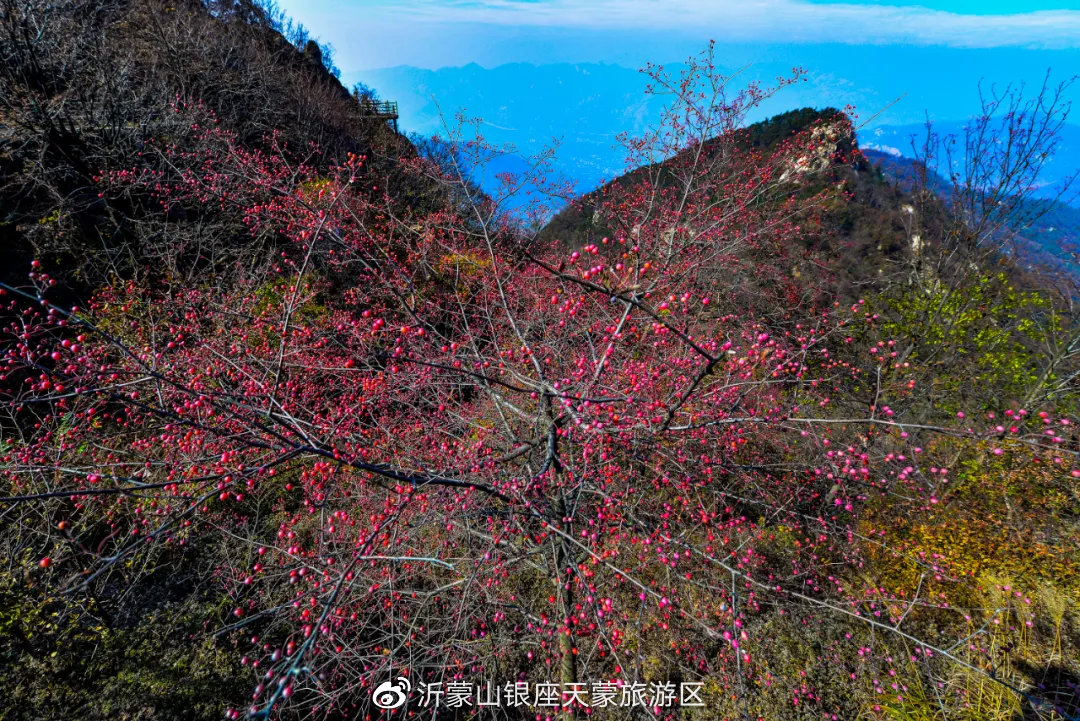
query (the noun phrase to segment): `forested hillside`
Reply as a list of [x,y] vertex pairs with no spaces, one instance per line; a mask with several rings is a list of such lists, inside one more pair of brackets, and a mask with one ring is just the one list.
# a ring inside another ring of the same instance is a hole
[[[16,262],[4,264],[5,281],[25,277],[24,267],[31,257],[73,265],[63,281],[83,278],[88,288],[112,272],[128,273],[150,261],[176,265],[179,273],[247,250],[253,244],[248,238],[237,248],[235,231],[218,208],[185,209],[180,216],[162,217],[156,200],[134,194],[119,198],[101,193],[100,178],[118,170],[160,171],[167,163],[161,155],[169,149],[198,153],[198,128],[210,126],[230,133],[241,147],[265,153],[285,151],[320,168],[342,160],[350,153],[367,157],[368,171],[381,174],[392,184],[400,157],[414,153],[410,144],[374,112],[370,101],[345,89],[327,67],[334,68],[318,44],[279,12],[250,1],[207,2],[187,1],[30,2],[5,0],[2,8],[0,86],[0,200],[3,206],[0,240]],[[160,238],[167,220],[193,229],[201,244],[180,257],[162,258]]]
[[668,106],[658,127],[625,140],[629,173],[561,209],[546,157],[484,194],[470,175],[499,152],[460,130],[415,146],[399,135],[372,95],[342,88],[326,51],[274,9],[245,2],[0,2],[3,241],[0,338],[0,719],[406,718],[611,719],[1077,719],[1080,650],[1080,334],[1073,277],[1024,255],[1023,235],[1042,214],[1028,194],[1061,113],[1052,88],[1003,96],[997,121],[1013,141],[972,160],[1011,170],[953,179],[948,193],[890,175],[858,149],[850,116],[835,110],[796,110],[755,125],[746,120],[801,76],[741,88],[717,70],[711,46],[676,75],[650,66],[652,89]]
[[[1016,241],[1021,247],[1021,253],[1017,256],[1021,265],[1032,263],[1062,270],[1073,275],[1080,272],[1076,262],[1077,244],[1080,239],[1080,210],[1052,196],[1048,197],[1032,197],[1025,199],[1018,209],[1027,217],[1026,222],[1015,222]],[[881,168],[882,174],[903,191],[910,193],[923,186],[940,197],[947,203],[952,190],[948,181],[932,170],[928,170],[918,161],[873,150],[864,150],[863,154],[871,164]],[[1039,188],[1043,195],[1047,193],[1046,188]],[[1064,193],[1068,198],[1072,193]]]

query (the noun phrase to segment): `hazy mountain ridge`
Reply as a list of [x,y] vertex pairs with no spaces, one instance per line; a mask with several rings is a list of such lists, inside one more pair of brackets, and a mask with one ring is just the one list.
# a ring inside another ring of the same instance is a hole
[[403,129],[423,135],[447,135],[447,126],[453,127],[456,113],[463,108],[467,116],[481,118],[479,130],[491,144],[513,144],[520,156],[533,155],[558,142],[559,146],[557,170],[577,182],[580,190],[592,189],[603,179],[625,172],[623,153],[617,147],[618,132],[643,132],[658,116],[662,104],[659,98],[645,96],[647,78],[637,71],[615,65],[593,64],[566,64],[538,66],[520,62],[487,70],[474,63],[460,68],[426,70],[404,66],[365,73],[364,77],[384,96],[400,102]]
[[[641,133],[656,121],[667,97],[646,94],[649,77],[637,70],[606,63],[507,64],[488,69],[475,64],[430,70],[404,66],[372,71],[364,75],[382,94],[400,101],[404,129],[423,135],[443,135],[459,109],[482,120],[478,128],[488,142],[513,145],[517,152],[500,158],[478,178],[482,187],[493,191],[497,172],[520,171],[527,165],[522,158],[559,142],[553,169],[575,183],[577,192],[587,193],[629,171],[617,137],[620,132]],[[877,97],[867,88],[863,70],[850,68],[857,81],[827,73],[810,71],[807,82],[786,88],[764,104],[750,121],[763,122],[762,113],[775,117],[796,106],[821,107],[832,98],[840,99],[835,108],[857,96]],[[909,168],[926,135],[925,123],[874,124],[857,130],[859,144],[903,188],[904,165]],[[1024,234],[1038,256],[1048,263],[1071,262],[1069,247],[1080,230],[1080,210],[1058,202],[1042,220]],[[1080,167],[1080,125],[1065,124],[1061,130],[1056,155],[1047,162],[1042,171],[1043,185],[1034,193],[1039,198],[1056,198],[1060,185]],[[769,78],[785,71],[777,60],[757,64],[743,73],[748,80]],[[963,137],[964,120],[935,120],[933,130],[940,137]],[[876,120],[904,117],[886,112]],[[1076,202],[1075,190],[1061,199]]]
[[[459,109],[482,120],[479,128],[488,142],[514,145],[518,155],[530,156],[559,141],[554,169],[577,183],[578,192],[588,192],[607,180],[627,172],[624,150],[617,143],[619,133],[639,134],[656,122],[667,97],[645,95],[648,77],[637,69],[609,63],[514,63],[488,68],[473,63],[460,67],[446,67],[435,70],[403,66],[366,71],[345,77],[350,82],[362,81],[377,89],[380,96],[400,102],[402,130],[423,135],[445,135]],[[914,121],[923,117],[926,109],[916,106],[917,99],[903,99],[879,88],[911,86],[911,80],[889,66],[863,67],[849,59],[850,52],[836,52],[835,66],[846,60],[842,72],[809,68],[806,81],[787,88],[765,102],[749,122],[758,122],[796,107],[856,107],[867,119],[852,115],[856,123],[869,122],[858,134],[863,147],[912,157],[911,140],[925,134],[925,126]],[[979,68],[949,68],[963,92],[933,93],[926,98],[934,117],[947,119],[934,122],[939,134],[960,133],[965,122],[959,119],[976,106]],[[718,61],[727,73],[768,86],[792,71],[792,60],[781,54],[763,54],[763,60],[744,67],[738,54],[718,54]],[[1064,126],[1057,157],[1047,164],[1045,176],[1049,188],[1080,167],[1080,125]],[[675,72],[679,64],[666,65]]]
[[[1039,198],[1057,198],[1060,192],[1061,185],[1080,170],[1080,125],[1065,124],[1060,128],[1056,155],[1048,159],[1040,173],[1040,186],[1035,192]],[[882,125],[860,132],[860,142],[863,148],[874,150],[893,156],[912,158],[922,154],[927,130],[925,124],[908,124],[904,125]],[[933,124],[933,131],[941,140],[951,135],[962,144],[956,148],[961,152],[965,121],[938,121]],[[1077,188],[1073,187],[1062,199],[1073,204],[1080,202],[1077,196]]]

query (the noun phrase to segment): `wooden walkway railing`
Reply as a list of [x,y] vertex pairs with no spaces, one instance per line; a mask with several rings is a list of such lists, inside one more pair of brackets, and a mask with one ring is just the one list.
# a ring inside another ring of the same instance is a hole
[[384,119],[390,121],[396,133],[398,129],[397,124],[399,117],[398,103],[395,101],[378,101],[364,100],[360,103],[366,117],[374,117]]

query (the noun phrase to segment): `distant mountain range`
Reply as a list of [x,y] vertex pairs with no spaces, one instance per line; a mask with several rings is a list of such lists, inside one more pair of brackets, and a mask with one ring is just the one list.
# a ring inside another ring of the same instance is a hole
[[[474,64],[433,70],[404,66],[364,72],[361,79],[381,96],[399,102],[402,130],[422,135],[444,135],[460,110],[480,119],[479,130],[490,143],[512,145],[516,151],[498,159],[477,179],[484,188],[494,189],[498,172],[520,172],[526,165],[524,158],[558,142],[554,171],[575,182],[577,193],[588,192],[628,171],[618,133],[640,134],[656,122],[667,98],[646,94],[647,76],[639,71],[609,63],[508,64],[489,69]],[[841,106],[848,101],[883,102],[865,68],[850,67],[847,73],[853,80],[822,72],[809,72],[807,82],[793,85],[765,102],[749,122],[761,121],[795,107]],[[882,123],[888,119],[901,120],[922,114],[888,108],[857,133],[860,146],[901,186],[918,143],[925,135],[925,124],[910,122]],[[1066,248],[1080,233],[1080,210],[1060,203],[1026,234],[1033,246],[1059,262],[1070,260]],[[1066,125],[1061,133],[1058,155],[1045,165],[1039,196],[1053,198],[1057,184],[1080,168],[1080,125]],[[756,64],[743,74],[747,80],[767,81],[791,70],[782,60],[772,59]],[[934,123],[936,133],[962,135],[963,120],[943,120]],[[946,95],[931,98],[950,109]],[[972,96],[979,78],[970,80]]]
[[[346,84],[361,81],[383,97],[399,101],[402,131],[424,135],[445,134],[444,121],[452,123],[459,108],[483,121],[479,128],[489,142],[514,144],[520,156],[533,155],[556,140],[561,143],[555,168],[585,192],[628,170],[616,138],[620,132],[640,133],[655,123],[666,99],[645,94],[648,78],[636,69],[608,63],[507,64],[488,69],[474,64],[434,70],[403,66],[343,75]],[[760,121],[795,107],[857,106],[856,125],[866,123],[858,135],[862,146],[911,157],[911,136],[924,132],[920,121],[930,107],[941,132],[956,132],[962,128],[962,119],[976,110],[978,81],[987,74],[1000,81],[1041,79],[1047,58],[1018,51],[998,65],[991,65],[976,51],[920,49],[919,62],[941,68],[932,82],[917,83],[911,76],[911,49],[875,48],[873,63],[857,55],[867,50],[825,46],[816,50],[818,67],[807,68],[807,81],[787,88],[764,103],[750,122]],[[746,50],[723,48],[717,53],[724,72],[739,73],[741,79],[770,85],[777,76],[788,75],[798,60],[791,50]],[[1046,181],[1053,183],[1080,167],[1080,126],[1070,125],[1063,135],[1059,156],[1047,166]],[[748,56],[755,62],[743,67]]]
[[[1040,187],[1034,191],[1038,197],[1057,198],[1061,184],[1080,170],[1080,126],[1067,124],[1061,128],[1056,156],[1048,160],[1040,174]],[[881,152],[896,157],[912,158],[921,153],[921,146],[926,136],[926,124],[908,124],[904,125],[883,125],[864,130],[859,133],[860,147]],[[964,131],[964,121],[936,121],[934,125],[934,132],[941,136],[951,135],[962,139]],[[1080,201],[1076,197],[1076,191],[1080,189],[1074,185],[1064,199],[1075,204]]]
[[[668,99],[661,95],[647,95],[648,76],[636,69],[606,63],[546,64],[512,63],[489,69],[474,64],[431,70],[404,66],[363,72],[363,81],[383,96],[400,102],[402,129],[424,135],[445,134],[444,122],[452,123],[458,109],[483,120],[480,129],[489,142],[514,145],[520,155],[532,155],[559,141],[556,169],[577,184],[579,192],[586,192],[629,170],[618,137],[620,133],[639,134],[654,126]],[[843,90],[844,82],[828,74],[817,74],[764,102],[749,122],[761,121],[795,107],[823,106],[825,96],[851,100]],[[757,79],[768,85],[779,75],[790,75],[792,67],[764,62],[743,75],[747,81]],[[738,72],[733,66],[725,72]],[[677,72],[678,64],[668,68]]]
[[424,135],[446,135],[444,123],[452,125],[459,108],[483,120],[479,128],[486,140],[498,144],[513,144],[520,156],[534,155],[558,140],[558,171],[578,183],[578,191],[586,191],[627,170],[621,152],[616,148],[618,132],[641,132],[657,119],[663,104],[660,98],[645,96],[646,77],[637,71],[615,65],[595,64],[532,65],[521,63],[485,69],[475,64],[431,71],[404,66],[365,73],[363,78],[383,96],[399,101],[402,129]]

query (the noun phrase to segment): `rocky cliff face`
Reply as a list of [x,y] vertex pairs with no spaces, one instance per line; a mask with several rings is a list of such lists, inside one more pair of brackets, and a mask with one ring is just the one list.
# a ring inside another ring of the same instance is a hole
[[810,134],[815,147],[811,152],[800,155],[792,160],[788,168],[781,176],[781,181],[823,172],[833,166],[846,150],[854,145],[854,134],[849,121],[846,118],[842,121],[834,119],[810,128]]

